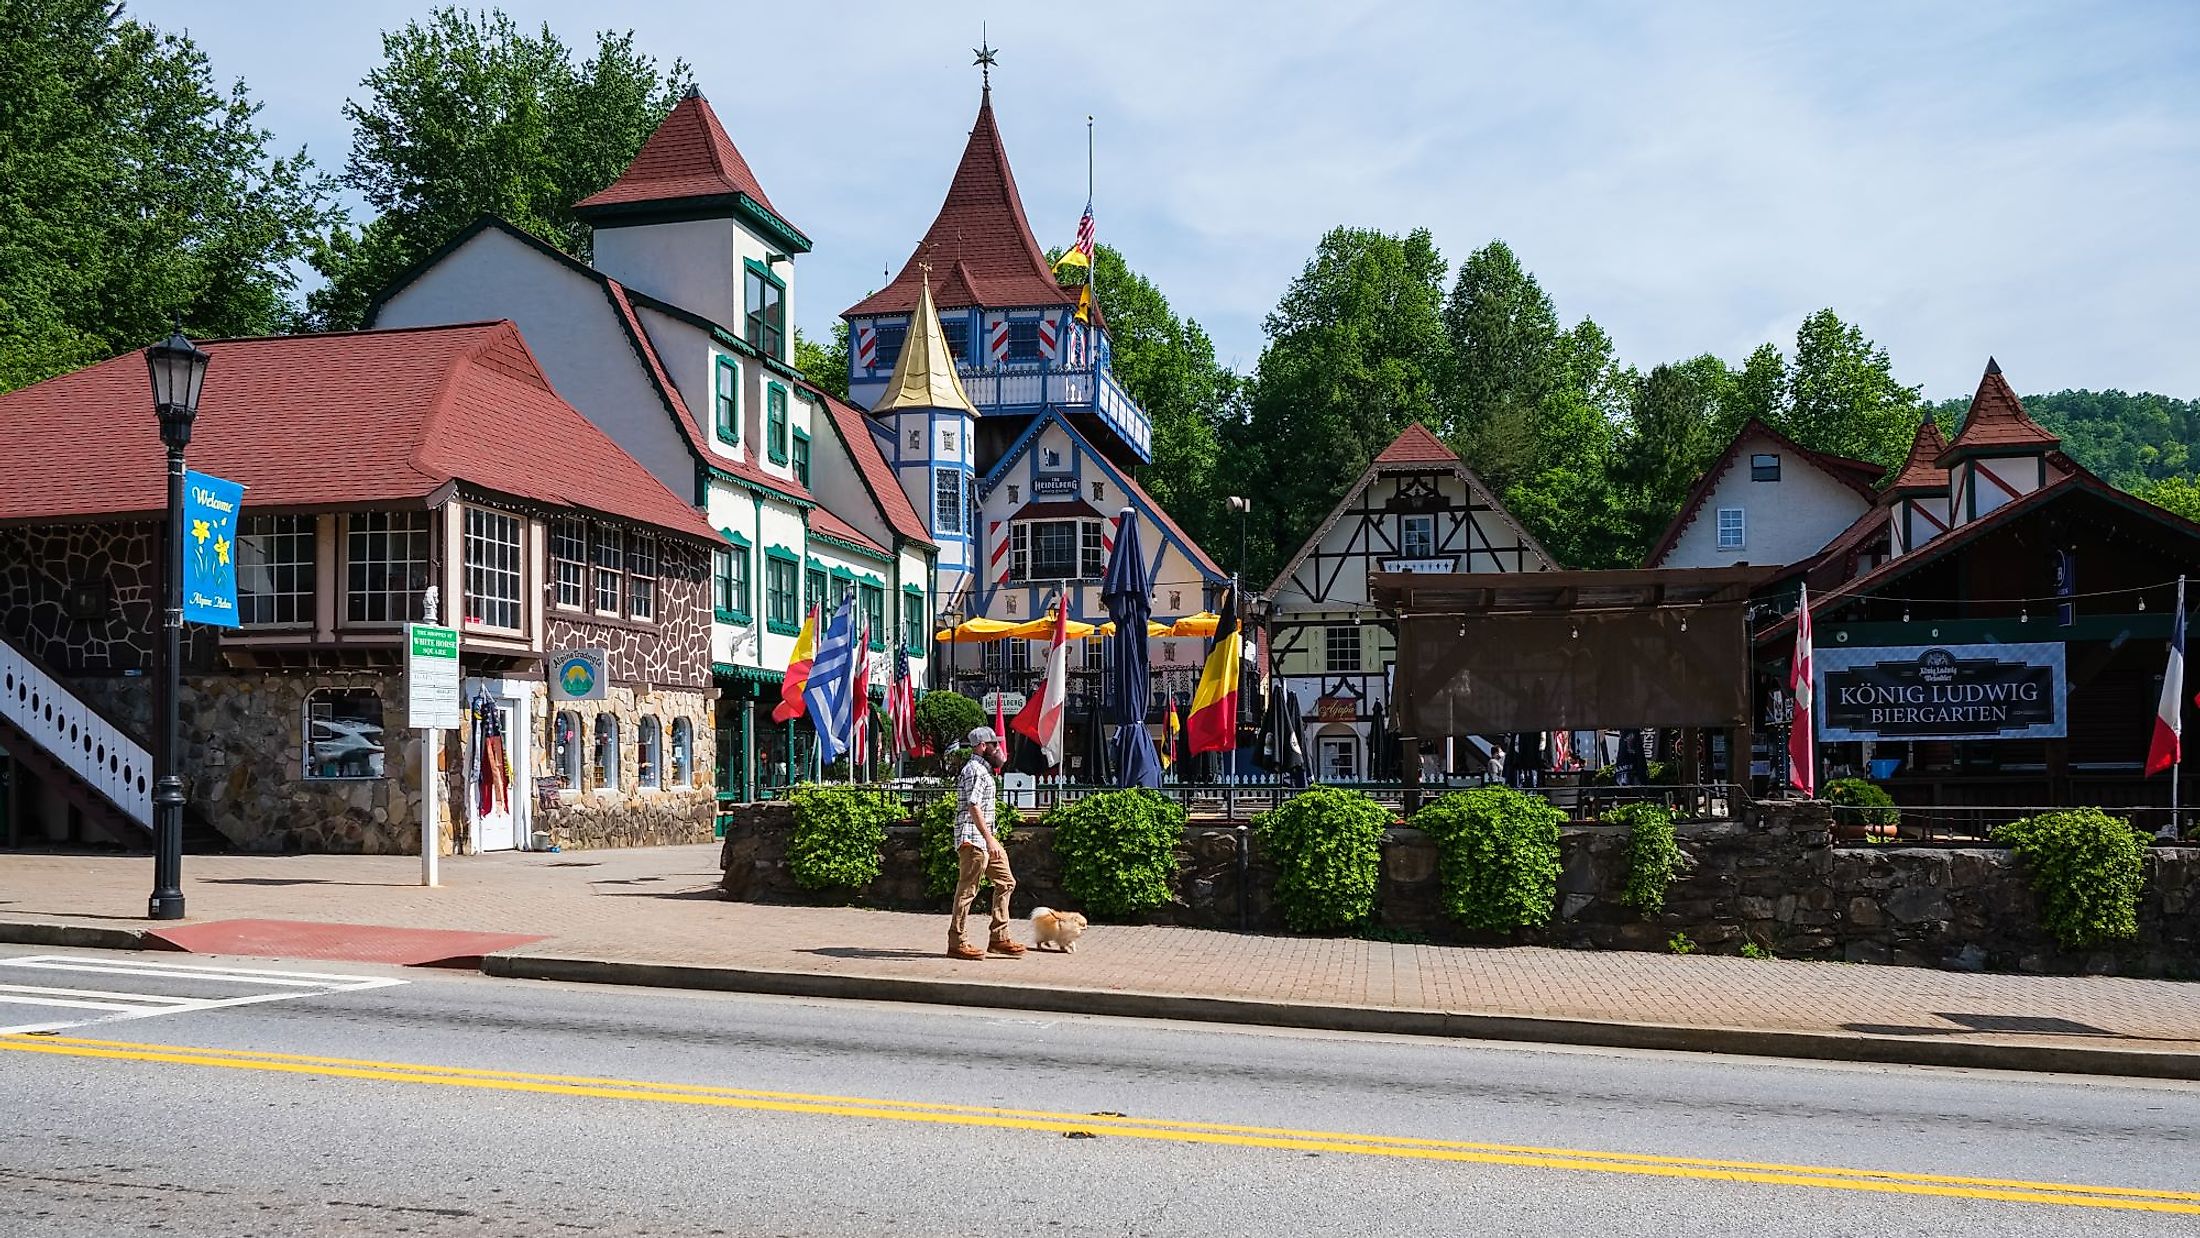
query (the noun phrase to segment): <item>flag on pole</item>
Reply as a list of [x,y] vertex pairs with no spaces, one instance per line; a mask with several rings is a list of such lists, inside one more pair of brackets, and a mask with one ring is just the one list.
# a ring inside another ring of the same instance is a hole
[[1186,723],[1187,750],[1192,754],[1233,750],[1236,744],[1242,636],[1239,625],[1235,588],[1227,592]]
[[930,756],[930,746],[917,728],[915,716],[916,694],[906,649],[897,649],[894,675],[887,692],[886,709],[892,726],[893,746],[904,756]]
[[993,728],[996,737],[1003,742],[1005,752],[1009,733],[1005,720],[1004,710],[1005,690],[997,689],[994,694],[995,698],[995,720]]
[[2184,581],[2180,578],[2167,662],[2145,772],[2148,777],[2171,769],[2181,762],[2181,723],[2184,673],[2185,619]]
[[1164,745],[1159,755],[1162,764],[1165,768],[1172,767],[1175,762],[1179,734],[1182,728],[1174,692],[1168,698],[1165,728]]
[[776,722],[788,722],[804,714],[803,690],[813,660],[816,635],[820,617],[818,609],[813,607],[800,629],[782,684],[781,703],[773,710],[772,719]]
[[803,700],[817,734],[820,764],[831,764],[849,749],[854,723],[853,687],[858,656],[854,615],[854,593],[845,594],[818,638],[816,653],[805,682]]
[[868,699],[870,676],[870,659],[867,651],[870,644],[870,630],[867,622],[857,646],[856,668],[853,691],[851,746],[860,758],[869,752],[870,726],[870,703]]
[[1092,300],[1090,284],[1080,287],[1078,302],[1075,314],[1075,320],[1079,323],[1091,323]]
[[1077,228],[1076,241],[1055,263],[1056,272],[1070,266],[1082,267],[1090,271],[1092,266],[1095,232],[1092,201],[1089,199]]
[[1805,584],[1799,603],[1797,632],[1791,670],[1790,690],[1794,703],[1794,717],[1791,723],[1788,747],[1791,783],[1806,796],[1815,794],[1813,643],[1810,608]]
[[1030,739],[1042,749],[1049,767],[1058,767],[1062,764],[1066,711],[1064,707],[1066,695],[1066,598],[1057,597],[1055,605],[1055,629],[1049,649],[1045,677],[1040,691],[1029,699],[1012,725],[1014,730]]

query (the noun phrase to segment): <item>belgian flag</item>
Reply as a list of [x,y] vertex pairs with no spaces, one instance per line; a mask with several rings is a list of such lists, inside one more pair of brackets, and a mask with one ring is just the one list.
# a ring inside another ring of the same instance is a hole
[[1225,595],[1209,653],[1185,723],[1186,750],[1191,754],[1234,750],[1236,744],[1242,635],[1238,616],[1236,592],[1234,588]]

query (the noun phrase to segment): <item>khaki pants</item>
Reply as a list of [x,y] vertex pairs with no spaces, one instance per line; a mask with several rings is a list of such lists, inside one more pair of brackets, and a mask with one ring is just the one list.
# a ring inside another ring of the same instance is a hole
[[1016,882],[1004,851],[994,860],[983,847],[964,845],[958,848],[959,872],[949,934],[949,947],[967,942],[966,922],[982,878],[991,881],[990,941],[1009,940],[1009,904]]

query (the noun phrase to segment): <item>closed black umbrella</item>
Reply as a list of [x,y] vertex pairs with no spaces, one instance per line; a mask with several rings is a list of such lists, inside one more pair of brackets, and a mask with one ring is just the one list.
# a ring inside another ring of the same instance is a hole
[[1110,662],[1106,678],[1107,720],[1117,726],[1114,747],[1116,786],[1159,788],[1162,768],[1145,725],[1151,693],[1147,626],[1151,611],[1150,588],[1136,513],[1126,506],[1119,514],[1114,542],[1103,585],[1102,600],[1116,629],[1108,639]]

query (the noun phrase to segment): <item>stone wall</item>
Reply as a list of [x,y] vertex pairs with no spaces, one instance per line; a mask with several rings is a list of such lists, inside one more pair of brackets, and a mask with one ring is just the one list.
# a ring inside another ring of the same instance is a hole
[[[1747,822],[1684,824],[1676,829],[1686,862],[1660,915],[1647,919],[1618,900],[1627,874],[1626,833],[1621,827],[1571,826],[1561,834],[1563,869],[1551,923],[1502,935],[1461,931],[1443,912],[1434,843],[1422,832],[1398,827],[1385,833],[1375,932],[1411,940],[1663,951],[1680,934],[1708,953],[1736,953],[1749,943],[1780,956],[1959,968],[2067,973],[2085,971],[2200,978],[2200,848],[2152,848],[2147,854],[2138,941],[2120,949],[2079,954],[2063,951],[2040,927],[2026,875],[2008,851],[1834,844],[1827,805],[1766,805]],[[924,894],[914,826],[889,829],[882,876],[867,889],[824,899],[795,885],[785,861],[792,809],[782,802],[739,807],[721,849],[726,898],[763,902],[839,902],[909,911],[943,911],[946,902]],[[1187,829],[1176,900],[1139,921],[1225,929],[1239,926],[1238,829],[1194,824]],[[1021,827],[1008,844],[1019,882],[1012,910],[1021,917],[1034,906],[1076,907],[1062,890],[1049,827]],[[1285,931],[1269,897],[1275,875],[1256,842],[1247,841],[1246,926],[1261,933]]]
[[[683,690],[652,689],[644,695],[631,686],[612,686],[602,701],[565,703],[552,708],[546,685],[537,687],[531,748],[537,778],[560,780],[538,798],[533,827],[548,843],[565,849],[698,843],[712,840],[716,807],[714,778],[716,738],[708,688]],[[597,770],[595,739],[598,718],[606,716],[616,723],[620,740],[616,790]],[[642,786],[639,737],[644,717],[657,721],[660,739],[659,787]],[[673,777],[674,723],[687,721],[691,738],[691,760],[683,778]],[[560,714],[569,716],[578,738],[578,752],[567,752],[556,742]]]

